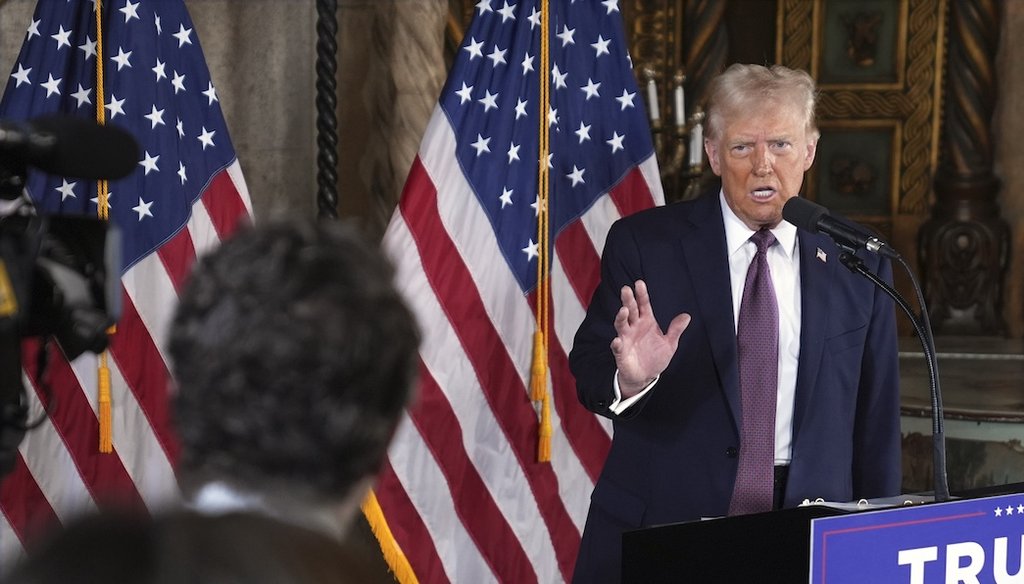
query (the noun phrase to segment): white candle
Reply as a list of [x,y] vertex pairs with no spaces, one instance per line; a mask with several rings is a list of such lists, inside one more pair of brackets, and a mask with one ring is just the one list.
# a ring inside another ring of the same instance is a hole
[[647,84],[649,107],[649,114],[652,121],[656,121],[660,120],[660,114],[658,104],[657,88],[654,79],[649,79]]
[[699,121],[693,127],[691,131],[689,158],[690,167],[703,165],[703,130],[702,125]]
[[685,109],[684,90],[682,84],[678,84],[675,89],[675,102],[674,106],[675,114],[675,122],[677,126],[681,127],[685,125]]

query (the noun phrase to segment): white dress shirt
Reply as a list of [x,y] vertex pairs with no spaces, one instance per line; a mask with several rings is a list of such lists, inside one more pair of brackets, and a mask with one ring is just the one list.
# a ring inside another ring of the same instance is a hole
[[[771,231],[779,243],[768,250],[768,260],[779,311],[779,353],[775,445],[775,465],[788,464],[791,458],[792,428],[799,349],[801,307],[800,268],[796,227],[783,220]],[[748,268],[756,252],[756,246],[748,240],[754,233],[735,214],[727,204],[724,194],[720,192],[720,201],[725,228],[733,304],[734,332]],[[620,414],[649,392],[657,384],[658,378],[636,395],[623,401],[616,374],[613,384],[616,397],[610,407],[612,412]]]
[[190,500],[184,502],[185,508],[200,514],[213,516],[241,512],[247,512],[267,516],[277,520],[323,533],[333,538],[340,540],[344,537],[346,530],[345,522],[339,517],[337,509],[327,506],[306,505],[293,500],[286,495],[274,497],[261,493],[247,492],[222,481],[215,481],[204,484]]

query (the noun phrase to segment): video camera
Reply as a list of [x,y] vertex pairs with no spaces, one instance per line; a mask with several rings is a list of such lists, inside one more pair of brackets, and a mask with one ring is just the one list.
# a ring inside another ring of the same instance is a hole
[[[133,137],[121,129],[100,125],[85,118],[53,117],[24,122],[0,121],[0,478],[14,467],[18,446],[27,431],[42,421],[27,422],[28,402],[22,380],[21,342],[24,337],[56,338],[69,361],[87,351],[97,353],[107,348],[107,329],[115,323],[120,313],[120,238],[115,225],[95,217],[38,214],[24,192],[29,166],[54,175],[91,179],[112,179],[129,175],[137,165],[138,147]],[[47,348],[44,342],[39,350],[43,356]]]

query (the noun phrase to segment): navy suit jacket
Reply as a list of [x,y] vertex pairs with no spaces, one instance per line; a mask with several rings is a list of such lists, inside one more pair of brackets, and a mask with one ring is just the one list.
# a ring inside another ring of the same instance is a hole
[[[601,280],[576,337],[569,359],[582,405],[613,420],[614,435],[610,452],[594,490],[574,577],[577,582],[615,582],[620,576],[621,532],[648,526],[726,515],[736,474],[740,418],[738,363],[725,230],[717,191],[692,201],[655,208],[621,219],[610,228],[603,254]],[[894,302],[862,275],[852,273],[838,261],[841,251],[827,236],[800,231],[798,238],[802,311],[790,468],[784,506],[797,506],[804,498],[845,501],[899,494],[901,480],[897,335]],[[672,360],[651,392],[618,417],[607,408],[614,398],[613,381],[616,367],[609,345],[615,334],[612,319],[621,306],[619,290],[641,278],[647,283],[654,313],[664,331],[673,317],[685,311],[693,317]],[[891,264],[864,250],[858,254],[869,269],[891,282]]]

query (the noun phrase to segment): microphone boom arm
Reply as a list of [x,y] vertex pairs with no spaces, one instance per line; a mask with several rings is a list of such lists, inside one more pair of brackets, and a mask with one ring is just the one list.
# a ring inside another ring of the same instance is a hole
[[[848,251],[844,251],[840,256],[840,261],[851,271],[862,275],[888,294],[908,316],[917,334],[923,350],[928,369],[932,414],[933,461],[934,502],[943,502],[949,499],[946,467],[942,404],[938,374],[937,358],[931,333],[906,300],[891,286],[875,274],[868,270],[861,259]],[[926,309],[922,306],[923,314]],[[909,275],[913,280],[913,273]]]

